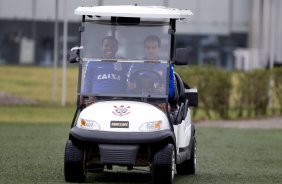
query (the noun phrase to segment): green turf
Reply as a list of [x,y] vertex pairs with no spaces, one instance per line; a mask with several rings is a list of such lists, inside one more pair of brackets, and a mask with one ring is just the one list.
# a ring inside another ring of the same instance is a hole
[[64,144],[67,137],[69,126],[66,124],[20,124],[14,123],[12,124],[0,123],[0,154],[0,183],[55,183],[64,181],[62,171],[63,173],[63,162]]
[[0,106],[0,122],[15,123],[70,123],[72,120],[76,109],[75,105],[71,105],[73,106],[62,107],[58,106]]
[[[49,67],[25,66],[7,66],[5,65],[0,67],[0,91],[12,94],[18,96],[27,98],[35,100],[42,103],[49,104],[53,103],[52,99],[53,93],[53,68]],[[66,102],[69,104],[75,104],[76,99],[77,87],[77,83],[78,69],[75,64],[73,67],[68,67],[67,71],[66,94]],[[62,91],[62,70],[59,68],[57,72],[57,104],[61,103],[60,102]]]
[[[174,184],[199,183],[281,183],[282,179],[282,172],[281,168],[282,164],[282,148],[281,144],[282,140],[282,130],[259,130],[253,129],[251,130],[215,128],[197,128],[198,152],[198,168],[197,175],[193,176],[176,176]],[[63,168],[63,163],[64,147],[68,136],[69,124],[63,123],[43,123],[39,124],[15,123],[10,124],[6,123],[0,123],[0,183],[64,183]],[[150,183],[151,179],[149,174],[139,173],[141,172],[125,173],[115,173],[91,174],[88,178],[88,183],[97,183],[101,184],[112,183]]]

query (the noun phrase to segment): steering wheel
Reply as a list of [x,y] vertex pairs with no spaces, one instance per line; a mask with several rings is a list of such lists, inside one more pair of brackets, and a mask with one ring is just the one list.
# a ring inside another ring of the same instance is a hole
[[153,93],[159,92],[156,90],[156,86],[154,85],[156,82],[161,83],[163,80],[162,76],[156,71],[155,70],[143,69],[137,69],[139,70],[135,70],[130,76],[132,81],[135,81],[136,87],[135,91],[140,90],[142,90],[142,92]]

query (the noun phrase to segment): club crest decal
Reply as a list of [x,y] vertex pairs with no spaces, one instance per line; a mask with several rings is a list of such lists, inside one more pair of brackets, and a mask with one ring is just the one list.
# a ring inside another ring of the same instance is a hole
[[129,108],[131,107],[129,106],[125,107],[124,105],[119,105],[121,106],[114,106],[115,110],[114,108],[114,112],[113,110],[112,113],[118,116],[124,116],[130,114]]
[[123,70],[122,69],[122,67],[121,63],[115,62],[113,63],[114,67],[114,70],[119,71]]

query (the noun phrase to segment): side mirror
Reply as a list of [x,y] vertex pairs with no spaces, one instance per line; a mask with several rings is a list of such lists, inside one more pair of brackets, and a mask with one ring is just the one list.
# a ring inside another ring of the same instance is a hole
[[80,61],[81,60],[80,55],[80,50],[83,49],[83,46],[78,47],[78,46],[71,48],[69,62],[72,63],[76,63]]
[[180,48],[176,49],[176,56],[174,61],[175,65],[188,65],[189,58],[188,55],[188,49],[184,48]]

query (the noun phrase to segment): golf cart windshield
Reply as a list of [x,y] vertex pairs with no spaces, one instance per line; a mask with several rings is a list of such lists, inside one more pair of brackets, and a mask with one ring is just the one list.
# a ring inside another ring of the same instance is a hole
[[104,22],[93,21],[91,22],[84,22],[84,30],[82,33],[82,40],[81,38],[83,48],[81,51],[81,57],[85,59],[88,58],[103,59],[103,41],[109,37],[113,37],[116,41],[118,46],[116,54],[111,56],[114,58],[107,58],[110,59],[120,59],[139,60],[143,60],[146,58],[146,54],[144,52],[144,42],[148,37],[153,36],[157,36],[159,40],[160,52],[157,60],[169,60],[170,46],[170,33],[168,35],[169,25],[165,23],[160,24],[144,23],[137,25],[111,25],[110,23]]
[[81,65],[82,63],[81,82],[81,89],[80,94],[84,96],[123,97],[133,97],[151,99],[167,99],[168,95],[169,67],[170,36],[168,33],[169,26],[164,24],[152,25],[119,25],[103,24],[95,22],[85,22],[82,36]]
[[107,61],[99,60],[101,61],[92,60],[84,63],[82,71],[81,95],[88,96],[118,97],[129,97],[152,98],[159,98],[166,99],[168,95],[168,66],[167,62],[135,61]]

